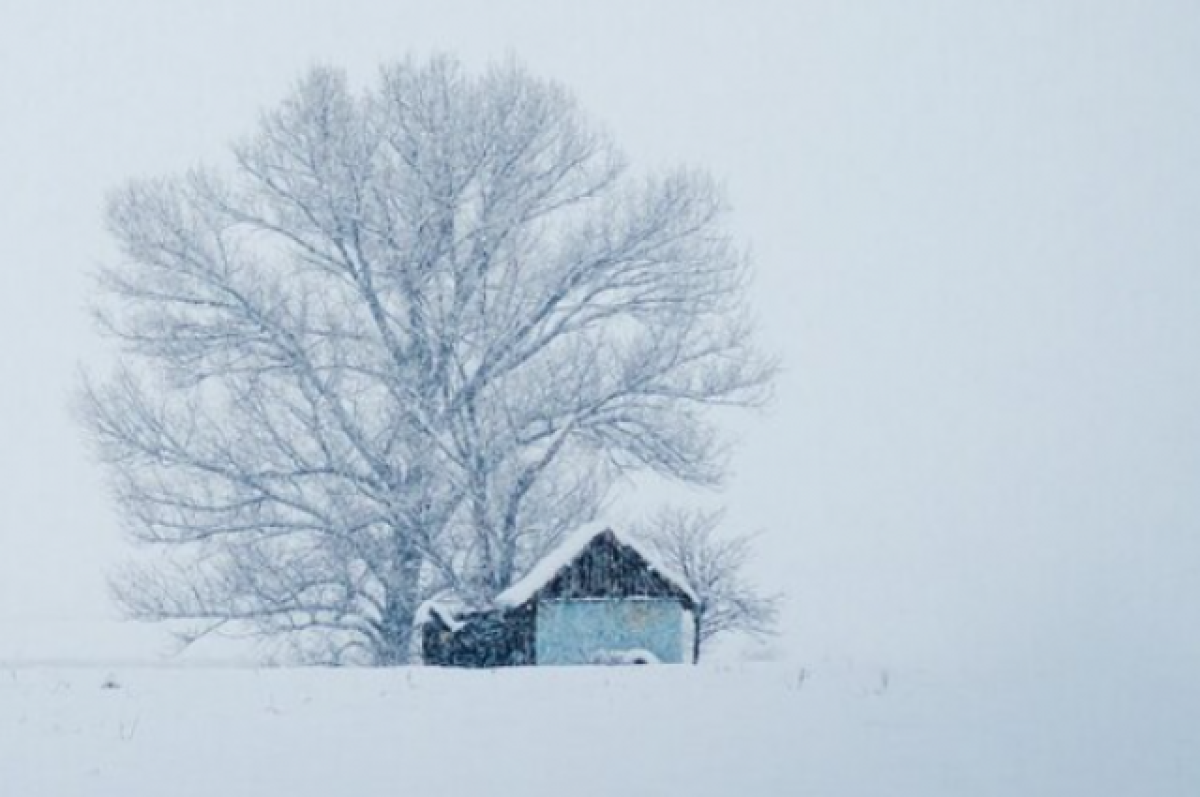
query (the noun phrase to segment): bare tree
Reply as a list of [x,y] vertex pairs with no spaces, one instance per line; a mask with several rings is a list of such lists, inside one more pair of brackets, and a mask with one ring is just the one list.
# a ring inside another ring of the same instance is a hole
[[514,581],[537,555],[594,512],[620,475],[644,469],[687,482],[713,485],[721,478],[724,457],[707,409],[760,403],[769,385],[773,365],[756,353],[742,300],[746,265],[725,229],[723,200],[709,177],[691,170],[639,178],[563,89],[507,63],[474,77],[444,58],[389,66],[372,89],[356,94],[337,70],[314,69],[234,152],[225,170],[197,169],[181,177],[133,182],[113,194],[107,218],[123,257],[102,272],[101,327],[119,343],[122,359],[113,376],[84,384],[81,413],[108,469],[126,528],[151,550],[116,581],[117,598],[135,618],[189,621],[189,636],[228,628],[290,641],[305,661],[406,662],[414,610],[423,598],[448,586],[485,601]]
[[636,534],[647,542],[663,563],[688,581],[699,600],[695,618],[695,632],[693,636],[693,661],[698,662],[705,645],[717,636],[738,632],[761,636],[774,633],[781,596],[763,593],[747,580],[744,570],[752,555],[753,535],[720,533],[725,513],[667,508],[636,529]]

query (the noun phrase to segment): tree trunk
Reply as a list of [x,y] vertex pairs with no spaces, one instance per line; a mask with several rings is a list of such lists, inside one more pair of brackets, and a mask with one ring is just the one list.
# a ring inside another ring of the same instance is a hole
[[379,666],[402,666],[411,663],[412,655],[413,622],[418,602],[418,594],[421,559],[415,555],[401,555],[392,573],[391,583],[388,584],[383,616],[379,625],[380,642],[376,651],[375,663]]
[[389,598],[387,605],[387,615],[381,624],[381,640],[376,651],[375,664],[379,666],[402,666],[410,663],[410,651],[412,640],[412,625],[414,610]]

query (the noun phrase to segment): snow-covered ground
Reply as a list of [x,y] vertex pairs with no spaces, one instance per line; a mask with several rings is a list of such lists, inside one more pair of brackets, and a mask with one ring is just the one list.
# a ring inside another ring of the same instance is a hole
[[554,668],[499,671],[49,667],[14,666],[0,670],[0,795],[7,797],[241,797],[511,795],[519,797],[613,795],[889,795],[1147,797],[1200,794],[1200,691],[1183,679],[1123,679],[1113,675],[943,674],[824,663],[704,667]]

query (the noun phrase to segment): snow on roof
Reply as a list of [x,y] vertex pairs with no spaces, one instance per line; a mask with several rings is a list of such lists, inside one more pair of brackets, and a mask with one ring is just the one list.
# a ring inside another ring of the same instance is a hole
[[595,524],[585,526],[565,538],[559,546],[535,565],[528,574],[499,595],[495,600],[496,605],[507,609],[522,605],[531,599],[561,571],[575,561],[597,537],[607,532],[613,535],[619,543],[634,550],[647,563],[649,567],[682,591],[695,603],[700,603],[698,598],[686,580],[671,569],[661,564],[656,555],[627,535],[620,534],[607,525]]
[[426,600],[419,605],[413,617],[413,626],[417,627],[427,624],[436,617],[452,631],[458,631],[466,624],[457,617],[467,608],[464,602],[457,596],[452,593],[444,593]]

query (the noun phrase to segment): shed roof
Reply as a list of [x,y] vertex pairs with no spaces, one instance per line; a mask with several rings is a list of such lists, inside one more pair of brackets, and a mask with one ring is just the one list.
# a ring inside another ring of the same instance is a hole
[[523,605],[532,599],[561,572],[572,564],[593,544],[607,534],[617,543],[631,550],[653,571],[674,586],[694,603],[699,603],[698,597],[685,579],[670,568],[662,564],[654,553],[628,535],[619,534],[607,525],[590,525],[582,528],[569,536],[554,550],[535,565],[528,574],[495,598],[496,605],[505,608],[512,608]]
[[422,626],[436,619],[453,631],[459,631],[463,625],[460,616],[470,609],[457,595],[451,592],[444,592],[421,603],[414,614],[413,621],[413,626]]

